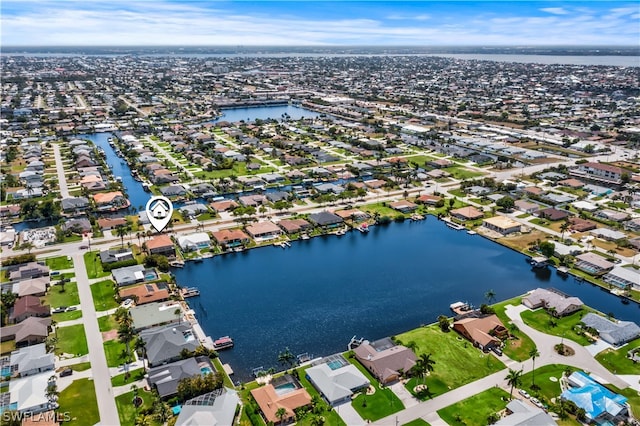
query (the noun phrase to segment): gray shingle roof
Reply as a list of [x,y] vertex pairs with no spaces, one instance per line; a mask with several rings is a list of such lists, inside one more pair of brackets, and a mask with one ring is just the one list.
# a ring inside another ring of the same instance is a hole
[[587,326],[596,329],[603,340],[613,345],[621,345],[640,336],[640,327],[635,323],[627,321],[622,321],[614,322],[603,317],[593,313],[589,313],[582,318],[582,322]]

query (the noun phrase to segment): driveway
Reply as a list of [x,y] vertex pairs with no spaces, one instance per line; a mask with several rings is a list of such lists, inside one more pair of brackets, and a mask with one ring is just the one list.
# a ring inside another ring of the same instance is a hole
[[362,426],[368,423],[363,419],[362,419],[355,409],[352,407],[351,402],[347,402],[339,405],[334,408],[336,412],[348,426]]

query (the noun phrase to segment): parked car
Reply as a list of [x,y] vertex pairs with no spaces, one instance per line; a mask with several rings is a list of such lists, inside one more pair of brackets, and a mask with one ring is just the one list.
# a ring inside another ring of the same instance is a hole
[[65,311],[67,312],[71,311],[74,311],[78,309],[76,306],[70,306],[72,307],[67,307]]
[[78,249],[88,249],[88,245],[82,245],[78,247],[80,248]]
[[132,307],[134,303],[133,299],[127,299],[122,303],[122,307],[124,308],[128,308]]
[[524,398],[529,399],[530,397],[530,396],[527,391],[523,389],[519,389],[518,391]]
[[500,356],[503,354],[502,350],[498,347],[495,346],[491,347],[491,349],[494,353]]
[[66,311],[67,307],[65,306],[59,306],[61,307],[54,308],[52,311],[52,313],[61,313]]
[[544,406],[537,398],[533,397],[530,398],[530,399],[533,404],[540,408],[544,408]]
[[59,377],[64,377],[69,376],[73,374],[73,370],[70,368],[66,368],[62,370],[59,375],[61,376]]

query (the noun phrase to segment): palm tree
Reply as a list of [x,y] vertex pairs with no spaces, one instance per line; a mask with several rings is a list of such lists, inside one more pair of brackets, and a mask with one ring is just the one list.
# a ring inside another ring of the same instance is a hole
[[182,314],[182,309],[179,307],[174,310],[174,316],[175,314],[179,321],[179,324],[181,324]]
[[494,290],[493,289],[489,289],[485,294],[485,298],[489,304],[493,301],[495,301],[496,294]]
[[295,357],[288,347],[286,347],[284,351],[279,353],[278,357],[278,361],[284,365],[286,365],[285,364],[290,366],[294,364],[295,358]]
[[564,241],[564,236],[565,232],[569,230],[571,226],[569,219],[567,219],[560,225],[561,237],[561,241]]
[[45,396],[50,404],[53,405],[53,404],[56,400],[59,394],[57,387],[56,380],[56,375],[52,376],[48,379],[48,383],[45,392]]
[[540,356],[540,354],[536,346],[529,351],[529,355],[532,359],[532,385],[532,389],[534,389],[538,386],[535,385],[535,359]]
[[511,387],[510,392],[510,399],[512,399],[512,395],[513,389],[514,387],[518,387],[521,383],[522,370],[517,370],[509,369],[509,373],[508,374],[505,378],[510,386]]
[[279,407],[275,414],[278,418],[280,422],[281,426],[283,423],[283,421],[287,413],[285,408],[281,407]]
[[127,232],[127,228],[123,225],[118,225],[116,228],[116,235],[121,238],[121,246],[123,249],[124,245],[124,236],[126,236]]
[[142,355],[143,367],[144,369],[145,367],[146,350],[146,346],[144,340],[139,336],[135,339],[134,344],[134,350],[137,351],[142,351]]

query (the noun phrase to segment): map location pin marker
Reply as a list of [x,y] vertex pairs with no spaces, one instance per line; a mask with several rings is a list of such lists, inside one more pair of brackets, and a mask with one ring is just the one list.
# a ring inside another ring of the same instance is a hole
[[163,196],[152,196],[146,204],[146,210],[147,216],[152,226],[160,233],[165,228],[172,218],[173,208],[172,202],[167,198]]

